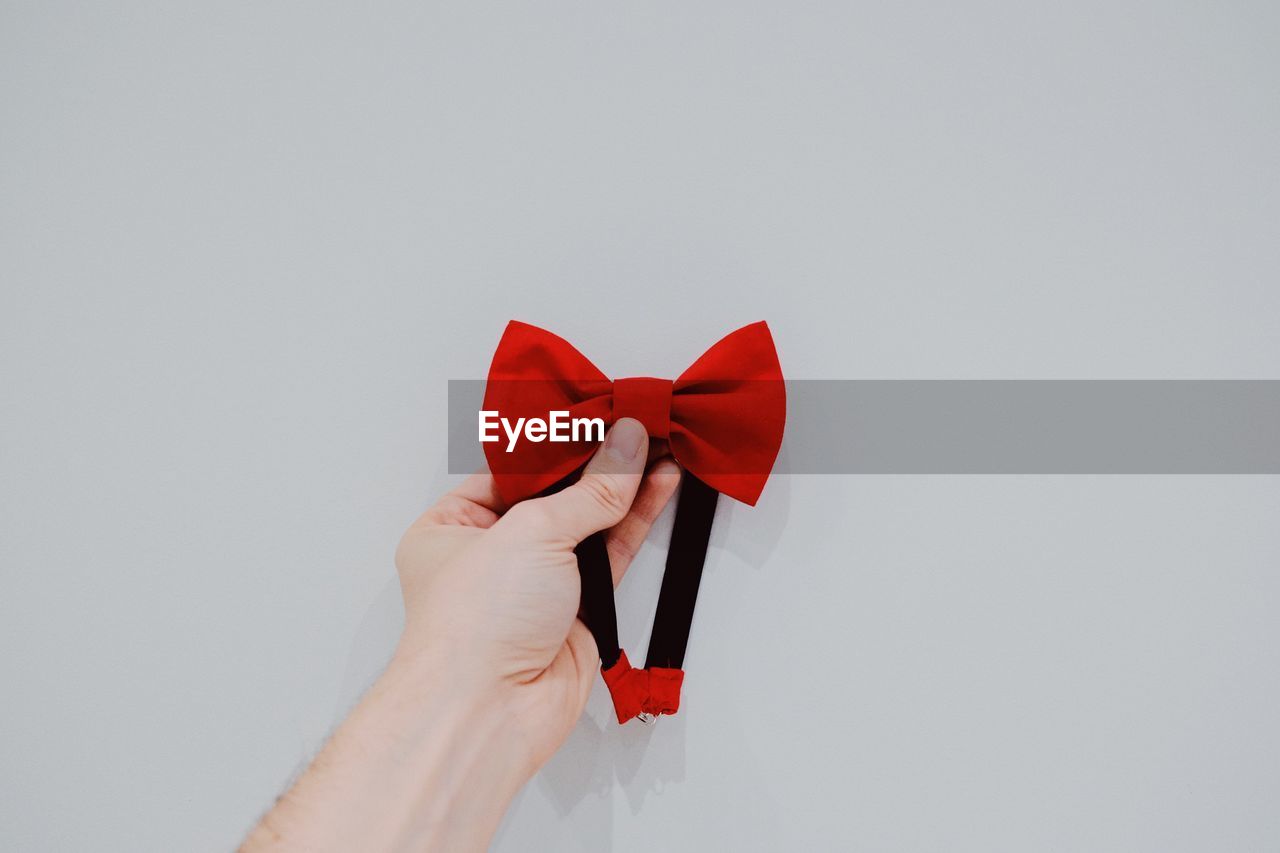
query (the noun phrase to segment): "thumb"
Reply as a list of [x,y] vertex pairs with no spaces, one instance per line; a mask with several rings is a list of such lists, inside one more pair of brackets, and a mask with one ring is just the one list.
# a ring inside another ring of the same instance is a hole
[[566,537],[578,543],[591,534],[612,527],[625,517],[637,493],[646,466],[648,439],[647,430],[638,420],[623,417],[613,425],[601,447],[587,465],[580,480],[556,494],[519,504],[509,515],[519,515],[539,526],[538,534],[555,538]]

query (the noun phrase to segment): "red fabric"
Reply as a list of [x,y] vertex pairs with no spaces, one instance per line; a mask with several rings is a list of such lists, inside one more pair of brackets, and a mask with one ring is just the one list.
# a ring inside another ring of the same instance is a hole
[[[483,407],[514,423],[516,418],[548,418],[551,411],[568,411],[571,418],[601,418],[607,426],[623,416],[638,418],[654,437],[667,437],[674,459],[717,491],[753,506],[757,502],[780,448],[785,420],[785,386],[768,324],[761,321],[741,328],[716,343],[673,382],[645,377],[611,381],[567,341],[543,329],[511,320],[498,346],[489,371]],[[597,447],[594,442],[517,441],[510,453],[506,439],[482,445],[501,496],[510,503],[529,497],[564,478],[587,461]]]
[[634,669],[623,650],[618,660],[611,668],[602,671],[603,678],[611,694],[618,722],[622,724],[644,712],[653,716],[675,714],[679,708],[680,692],[684,674],[682,670],[656,667],[644,669]]
[[652,667],[645,670],[649,675],[649,695],[644,707],[645,711],[655,716],[663,714],[672,715],[679,710],[680,695],[684,674],[682,670],[668,668]]
[[670,380],[644,377],[618,379],[612,385],[612,415],[615,420],[625,417],[630,417],[640,421],[652,437],[664,439],[669,438],[671,407],[674,385]]

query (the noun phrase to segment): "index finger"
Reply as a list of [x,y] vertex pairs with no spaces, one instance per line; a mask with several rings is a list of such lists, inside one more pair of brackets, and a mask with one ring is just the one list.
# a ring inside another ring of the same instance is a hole
[[498,515],[504,514],[509,507],[502,498],[496,486],[496,482],[492,474],[486,471],[480,471],[471,475],[458,486],[447,493],[478,505]]
[[479,472],[470,476],[461,484],[445,494],[413,523],[412,527],[427,527],[439,525],[460,525],[487,529],[492,526],[507,508],[496,487],[493,477],[485,472]]

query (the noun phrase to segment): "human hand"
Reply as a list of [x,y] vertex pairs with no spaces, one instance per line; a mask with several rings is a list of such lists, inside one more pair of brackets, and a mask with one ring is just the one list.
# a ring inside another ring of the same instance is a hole
[[579,481],[554,495],[504,507],[490,474],[474,475],[421,516],[405,534],[396,555],[406,611],[406,627],[396,654],[396,664],[425,660],[438,672],[448,672],[449,689],[470,691],[500,710],[530,776],[566,739],[583,710],[601,662],[589,629],[577,618],[580,586],[574,547],[588,535],[604,529],[615,586],[679,483],[679,468],[660,445],[651,448],[645,428],[635,419],[618,420]]
[[577,615],[580,585],[574,548],[586,536],[605,529],[615,585],[679,483],[679,467],[658,447],[651,447],[644,426],[630,418],[617,421],[578,482],[554,495],[504,507],[489,475],[475,475],[443,498],[412,525],[402,539],[396,556],[406,609],[406,627],[391,663],[301,778],[260,821],[243,844],[243,851],[323,851],[484,850],[511,798],[566,738],[582,711],[600,663],[594,640]]

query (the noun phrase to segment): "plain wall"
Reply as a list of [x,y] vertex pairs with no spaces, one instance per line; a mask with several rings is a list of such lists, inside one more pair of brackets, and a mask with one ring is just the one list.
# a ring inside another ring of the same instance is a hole
[[[391,554],[403,528],[455,478],[445,472],[446,380],[482,377],[503,324],[513,316],[563,333],[612,375],[673,375],[725,331],[767,318],[791,378],[1280,378],[1280,58],[1280,6],[1265,2],[672,3],[0,3],[0,846],[7,850],[212,851],[230,849],[325,739],[384,664],[402,620]],[[494,843],[497,850],[1263,851],[1280,848],[1280,484],[1276,477],[792,476],[772,480],[759,507],[721,506],[691,642],[683,711],[653,727],[615,725],[602,686],[566,747],[520,796]],[[644,649],[671,519],[665,516],[619,593],[623,645]]]

